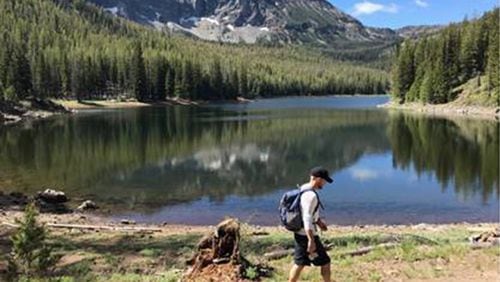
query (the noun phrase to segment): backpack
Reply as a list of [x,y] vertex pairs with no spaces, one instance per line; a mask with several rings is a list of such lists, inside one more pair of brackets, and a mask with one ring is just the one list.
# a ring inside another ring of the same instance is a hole
[[318,204],[314,211],[315,214],[320,206],[323,210],[324,209],[322,204],[317,193],[314,189],[306,189],[301,191],[299,188],[284,193],[280,201],[279,206],[280,218],[281,222],[287,230],[295,232],[303,228],[302,213],[301,215],[300,201],[301,195],[305,192],[309,191],[313,191],[316,195],[318,200]]

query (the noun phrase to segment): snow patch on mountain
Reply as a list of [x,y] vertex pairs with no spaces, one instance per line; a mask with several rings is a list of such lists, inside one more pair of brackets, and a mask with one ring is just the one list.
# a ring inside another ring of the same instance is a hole
[[109,8],[104,8],[105,11],[109,12],[115,16],[117,16],[119,11],[119,8],[117,7],[111,7]]

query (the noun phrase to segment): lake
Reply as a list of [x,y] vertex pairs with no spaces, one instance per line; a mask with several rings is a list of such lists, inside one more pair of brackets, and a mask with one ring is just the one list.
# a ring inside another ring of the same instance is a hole
[[252,224],[278,225],[277,205],[283,192],[307,181],[309,168],[320,165],[330,169],[334,183],[324,187],[320,194],[325,209],[322,214],[330,224],[395,224],[499,221],[499,122],[460,118],[434,118],[388,111],[375,107],[389,100],[386,96],[333,96],[265,99],[246,104],[214,104],[196,107],[178,106],[104,110],[90,110],[74,115],[56,116],[45,120],[0,127],[0,190],[5,191],[19,191],[30,193],[47,188],[62,190],[75,200],[92,199],[104,209],[109,209],[116,218],[131,218],[141,222],[160,222],[194,224],[215,224],[225,216],[235,216]]

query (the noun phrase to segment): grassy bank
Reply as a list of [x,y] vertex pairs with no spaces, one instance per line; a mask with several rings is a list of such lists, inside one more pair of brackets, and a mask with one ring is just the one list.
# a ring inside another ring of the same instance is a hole
[[[330,226],[330,230],[322,234],[325,244],[332,246],[329,253],[333,260],[332,275],[335,281],[424,281],[497,281],[499,274],[500,251],[498,246],[478,249],[471,248],[467,239],[471,235],[497,229],[499,224],[463,224],[431,225],[424,224],[409,226]],[[118,228],[114,230],[101,229],[50,228],[50,244],[58,254],[63,255],[55,271],[55,276],[62,281],[177,281],[185,268],[185,261],[191,257],[198,241],[203,235],[213,232],[213,226],[181,226],[175,225],[139,226],[156,229],[138,231],[118,230],[123,224],[115,223],[96,216],[78,214],[64,215],[50,215],[44,214],[39,219],[46,223],[74,223]],[[275,260],[269,260],[264,257],[265,253],[293,248],[292,234],[278,227],[257,227],[243,224],[242,230],[241,253],[254,264],[264,264],[274,269],[271,276],[263,281],[285,281],[292,258],[288,256]],[[388,237],[398,238],[396,246],[390,249],[378,248],[368,254],[359,256],[344,256],[345,252],[365,246],[375,246],[386,241]],[[5,268],[5,261],[10,245],[9,236],[16,228],[4,226],[0,230],[0,271]],[[320,281],[319,269],[310,268],[303,273],[302,281]],[[14,218],[23,216],[21,212],[3,211],[0,219],[2,223],[13,222]]]

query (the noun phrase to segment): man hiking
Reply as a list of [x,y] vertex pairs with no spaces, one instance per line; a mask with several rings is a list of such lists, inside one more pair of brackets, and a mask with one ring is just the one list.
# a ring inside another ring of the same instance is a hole
[[303,184],[300,188],[300,208],[303,224],[303,228],[298,231],[294,232],[295,245],[294,250],[294,264],[291,269],[289,275],[289,282],[294,282],[298,281],[301,272],[305,266],[315,265],[321,267],[321,274],[324,281],[331,282],[330,258],[327,253],[317,234],[317,226],[323,231],[327,231],[327,225],[319,216],[319,207],[321,203],[316,192],[322,189],[326,182],[331,183],[333,182],[327,170],[321,167],[315,167],[310,172],[310,182]]

